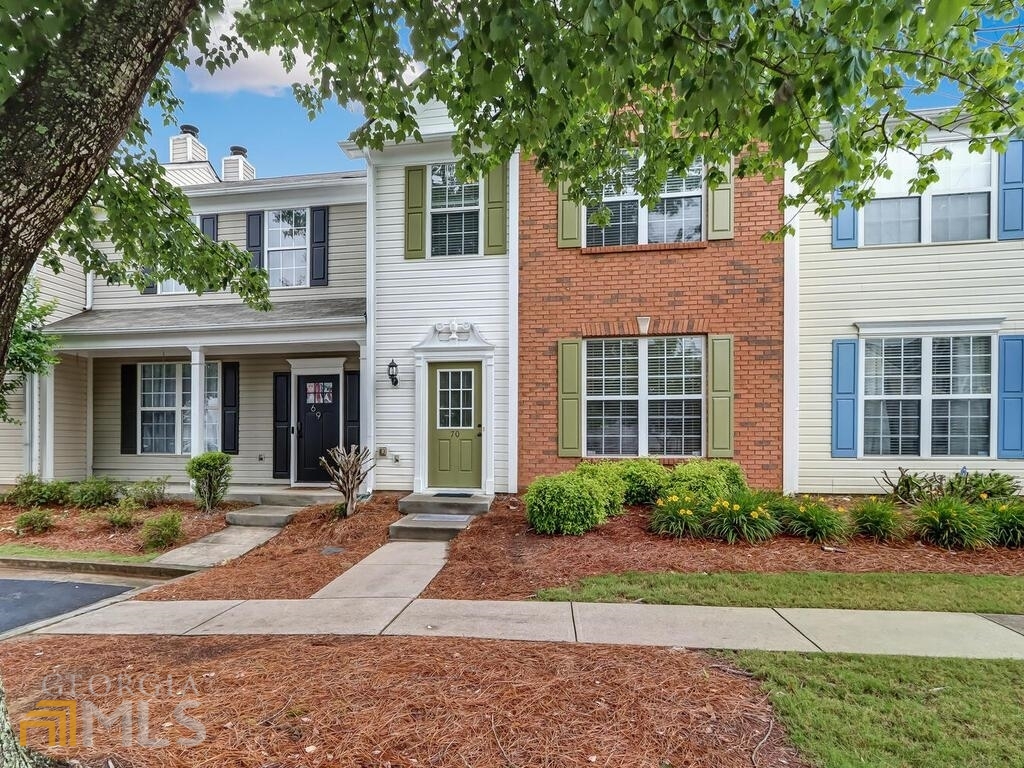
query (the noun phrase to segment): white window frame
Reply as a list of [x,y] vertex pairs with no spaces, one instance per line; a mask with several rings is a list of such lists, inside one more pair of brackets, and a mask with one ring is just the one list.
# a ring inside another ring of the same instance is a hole
[[[583,238],[585,248],[623,248],[638,245],[652,245],[649,241],[649,217],[650,209],[644,205],[639,193],[634,189],[624,185],[621,192],[607,193],[607,186],[602,191],[602,202],[621,202],[636,201],[638,205],[638,236],[636,244],[607,245],[590,244],[586,241],[589,218],[587,206],[581,206]],[[706,167],[701,159],[701,182],[700,189],[694,192],[688,192],[666,194],[663,189],[659,194],[659,198],[701,197],[701,227],[700,238],[694,241],[683,241],[667,243],[654,243],[654,245],[679,246],[705,241],[707,237],[707,196]],[[638,163],[638,173],[645,163],[645,158],[641,157]]]
[[291,206],[266,209],[263,213],[264,261],[264,270],[268,275],[268,285],[270,272],[270,252],[300,250],[295,246],[288,247],[280,246],[271,248],[269,240],[271,213],[282,211],[304,211],[306,216],[306,268],[305,281],[304,285],[286,286],[269,286],[270,290],[299,290],[309,288],[311,281],[311,221],[310,208],[302,206]]
[[[136,454],[142,456],[179,456],[188,455],[183,452],[184,407],[183,372],[192,365],[190,361],[141,360],[136,364],[137,392],[136,414],[137,414]],[[143,369],[144,365],[171,365],[175,367],[175,405],[171,407],[143,407],[142,402],[143,393],[142,389]],[[143,451],[142,432],[142,412],[147,411],[175,411],[175,453]],[[218,402],[216,410],[218,415],[218,423],[223,426],[223,393],[219,390],[223,383],[221,361],[206,360],[205,366],[216,366],[218,385]],[[205,452],[205,424],[206,404],[204,403],[204,420],[203,431]],[[218,436],[218,451],[220,448],[220,436]]]
[[[861,362],[858,366],[858,458],[877,459],[928,459],[959,460],[980,459],[991,460],[997,458],[998,418],[998,371],[999,367],[998,350],[998,334],[991,331],[966,330],[910,331],[861,335],[858,344],[858,358]],[[958,399],[977,400],[984,399],[985,395],[933,394],[932,344],[936,337],[990,337],[991,354],[989,432],[989,451],[987,456],[955,454],[932,455],[932,406],[934,400],[954,400]],[[866,341],[886,338],[920,338],[922,342],[921,373],[921,395],[866,396],[865,378],[866,370]],[[920,404],[920,425],[919,432],[920,450],[918,454],[865,454],[865,404],[866,400],[918,400]]]
[[[582,414],[583,450],[584,457],[598,459],[617,459],[647,457],[682,459],[699,457],[693,454],[653,454],[649,452],[649,405],[651,400],[699,400],[701,405],[701,445],[699,458],[707,456],[707,359],[708,351],[707,336],[699,334],[678,334],[666,336],[634,337],[593,337],[584,339],[582,380],[583,398]],[[667,338],[691,338],[699,340],[701,345],[701,395],[666,396],[649,394],[649,342]],[[636,396],[588,396],[586,369],[588,343],[607,340],[636,340],[638,344],[638,390]],[[631,403],[635,398],[638,404],[638,454],[616,454],[590,453],[587,449],[587,415],[589,402],[615,400]]]
[[[920,239],[915,242],[891,243],[865,245],[866,208],[859,211],[857,216],[858,240],[858,247],[871,249],[911,247],[925,245],[951,245],[961,243],[983,243],[997,240],[998,214],[999,154],[989,144],[990,172],[989,184],[985,187],[969,187],[951,192],[947,190],[937,190],[934,184],[920,194],[915,194],[907,190],[905,194],[877,196],[873,199],[892,199],[916,197],[920,199]],[[972,194],[986,191],[989,195],[989,225],[987,238],[971,240],[945,240],[932,242],[932,204],[934,196],[943,196],[953,194]],[[967,143],[947,141],[948,142],[931,142],[928,146],[933,149],[952,144]]]
[[[427,208],[428,214],[426,226],[426,259],[457,259],[478,257],[482,256],[484,237],[484,222],[483,199],[485,192],[483,178],[478,179],[475,183],[478,187],[478,201],[476,206],[471,206],[436,208],[433,205],[432,187],[433,169],[438,166],[456,165],[455,161],[441,161],[427,164]],[[477,250],[473,253],[432,255],[432,222],[434,214],[463,213],[477,211],[478,233]],[[475,182],[465,182],[469,184]]]

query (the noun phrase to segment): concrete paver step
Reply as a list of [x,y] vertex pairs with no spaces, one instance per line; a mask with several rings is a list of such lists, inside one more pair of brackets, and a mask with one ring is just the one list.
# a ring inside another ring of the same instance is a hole
[[473,519],[472,515],[414,513],[407,515],[389,526],[389,540],[394,541],[428,541],[443,542],[450,541],[461,531],[467,528]]
[[399,511],[405,514],[415,514],[420,513],[431,514],[476,515],[484,514],[488,511],[493,500],[493,495],[476,493],[456,494],[450,494],[434,492],[412,493],[399,500]]
[[291,521],[300,508],[288,506],[259,505],[252,507],[231,511],[226,514],[226,519],[229,525],[238,526],[271,527],[281,528]]

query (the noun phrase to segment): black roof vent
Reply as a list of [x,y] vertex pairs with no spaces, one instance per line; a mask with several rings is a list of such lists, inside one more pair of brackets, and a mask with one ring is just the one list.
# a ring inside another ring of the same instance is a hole
[[198,139],[199,134],[199,130],[196,126],[189,124],[182,124],[180,127],[180,133],[190,135]]
[[239,145],[234,145],[230,147],[230,151],[231,155],[236,156],[247,157],[247,148],[243,146]]

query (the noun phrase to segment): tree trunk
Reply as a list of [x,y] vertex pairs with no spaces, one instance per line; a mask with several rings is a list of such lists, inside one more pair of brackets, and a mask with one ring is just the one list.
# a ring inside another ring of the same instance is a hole
[[198,8],[199,0],[97,0],[91,11],[58,38],[50,50],[27,70],[18,89],[0,107],[0,361],[0,377],[5,369],[18,302],[29,272],[46,243],[87,192],[136,117],[145,94],[191,13]]
[[54,760],[38,754],[21,746],[19,742],[19,736],[12,726],[7,708],[5,690],[0,678],[0,765],[4,768],[59,768],[63,766],[69,766],[67,762]]

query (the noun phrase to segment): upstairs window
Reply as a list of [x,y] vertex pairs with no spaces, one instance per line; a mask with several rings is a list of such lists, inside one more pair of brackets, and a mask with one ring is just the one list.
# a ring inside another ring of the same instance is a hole
[[429,199],[430,213],[429,235],[430,239],[430,255],[434,257],[480,255],[481,224],[480,205],[480,182],[461,183],[456,176],[455,162],[430,165]]
[[684,177],[671,172],[661,189],[659,202],[651,209],[643,206],[634,185],[641,162],[638,158],[629,156],[619,173],[618,183],[608,183],[602,190],[602,205],[611,212],[611,220],[607,227],[596,226],[587,216],[586,243],[587,247],[632,245],[654,243],[694,242],[703,239],[703,164],[699,161],[688,170]]
[[305,287],[309,285],[309,248],[308,209],[302,208],[271,210],[266,212],[267,232],[266,262],[270,288]]

